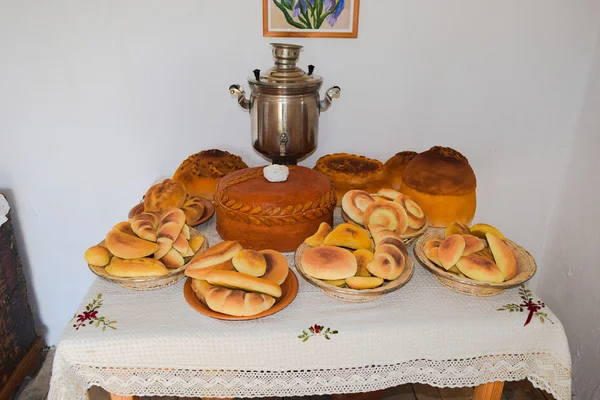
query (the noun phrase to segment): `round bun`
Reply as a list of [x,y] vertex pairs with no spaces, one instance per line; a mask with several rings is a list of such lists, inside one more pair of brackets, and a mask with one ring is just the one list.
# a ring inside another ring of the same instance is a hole
[[385,200],[376,200],[367,207],[364,213],[364,225],[368,227],[372,225],[379,225],[395,232],[396,234],[400,235],[404,234],[408,227],[408,219],[405,209],[399,204],[392,201]]
[[108,249],[102,246],[97,245],[89,248],[85,251],[84,256],[85,261],[90,265],[99,267],[103,267],[107,265],[110,261],[112,255],[111,254]]
[[232,259],[232,263],[237,271],[256,277],[260,277],[265,274],[267,265],[265,257],[260,252],[253,250],[242,250],[235,255]]
[[413,158],[404,169],[400,191],[415,200],[427,215],[430,227],[445,227],[452,222],[458,221],[469,225],[472,221],[476,208],[476,188],[477,184],[474,172],[466,158],[456,150],[446,147],[435,146]]
[[317,279],[332,280],[345,279],[355,275],[358,267],[356,259],[350,251],[339,247],[329,246],[321,246],[307,249],[301,256],[302,267],[307,274]]
[[170,179],[165,179],[163,182],[156,184],[149,188],[144,197],[144,211],[162,211],[172,207],[181,208],[184,204],[186,197],[186,189],[181,183]]
[[400,193],[395,197],[394,201],[402,206],[405,210],[407,215],[408,223],[408,227],[415,229],[421,229],[425,224],[427,218],[424,212],[420,206],[411,198],[404,194]]
[[181,164],[173,176],[173,180],[181,182],[190,196],[199,196],[213,201],[213,195],[219,181],[225,176],[232,172],[248,167],[239,156],[231,154],[225,151],[214,149],[209,150],[205,150],[190,156]]
[[372,262],[367,265],[367,269],[372,275],[388,280],[393,280],[398,278],[404,269],[406,264],[406,258],[401,250],[394,246],[390,245],[381,245],[376,253]]
[[386,172],[387,180],[391,187],[396,190],[400,189],[402,182],[402,175],[405,168],[412,159],[416,157],[418,153],[413,151],[404,151],[396,154],[386,161],[386,163],[384,164]]
[[287,277],[289,272],[289,268],[287,260],[282,254],[277,251],[268,249],[260,251],[266,261],[266,271],[262,278],[263,279],[269,280],[279,285],[281,285],[285,281]]
[[232,289],[240,289],[246,291],[266,294],[277,298],[281,297],[282,293],[280,286],[271,281],[235,271],[216,270],[211,272],[207,275],[206,279],[210,284],[224,287]]
[[363,226],[363,218],[365,209],[373,202],[375,201],[371,195],[365,191],[355,189],[347,192],[342,196],[341,206],[344,212],[355,222]]
[[385,178],[386,178],[384,165],[380,161],[357,155],[344,153],[331,154],[326,155],[318,159],[314,168],[324,174],[335,186],[338,207],[342,204],[342,199],[345,193],[350,190],[357,189],[363,190],[369,193],[376,193],[381,187],[385,186]]

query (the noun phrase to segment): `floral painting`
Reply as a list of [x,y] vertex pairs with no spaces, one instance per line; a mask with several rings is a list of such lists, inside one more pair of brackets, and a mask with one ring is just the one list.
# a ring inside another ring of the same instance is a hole
[[356,38],[358,31],[359,0],[263,0],[263,30],[264,36],[275,37],[319,37]]

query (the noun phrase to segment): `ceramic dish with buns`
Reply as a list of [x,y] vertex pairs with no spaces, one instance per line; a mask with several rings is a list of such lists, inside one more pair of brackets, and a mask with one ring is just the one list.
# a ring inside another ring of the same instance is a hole
[[414,253],[420,263],[443,285],[456,292],[474,296],[493,296],[501,293],[510,288],[520,285],[532,278],[536,271],[536,264],[534,258],[524,249],[507,238],[494,227],[484,224],[478,224],[471,227],[456,221],[444,229],[430,229],[414,243]]

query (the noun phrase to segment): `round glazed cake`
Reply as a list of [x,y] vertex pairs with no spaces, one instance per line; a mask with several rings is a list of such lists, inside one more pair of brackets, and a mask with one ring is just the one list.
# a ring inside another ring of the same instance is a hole
[[333,225],[333,212],[336,200],[335,192],[331,183],[324,175],[312,169],[300,166],[288,166],[290,172],[285,180],[272,182],[265,178],[263,167],[246,168],[232,173],[220,180],[215,193],[216,219],[216,228],[220,236],[225,240],[237,240],[244,248],[256,250],[273,249],[281,252],[294,251],[308,237],[315,233],[323,221]]
[[317,160],[314,169],[324,174],[333,184],[335,188],[337,200],[337,205],[341,207],[341,200],[345,193],[352,189],[364,190],[370,193],[375,193],[384,186],[386,177],[384,165],[380,161],[357,155],[344,153],[337,153],[323,156]]

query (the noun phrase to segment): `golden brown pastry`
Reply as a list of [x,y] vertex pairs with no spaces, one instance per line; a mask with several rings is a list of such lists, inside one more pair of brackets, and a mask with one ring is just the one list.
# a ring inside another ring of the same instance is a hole
[[394,200],[399,196],[402,194],[398,191],[394,189],[388,188],[382,188],[377,192],[377,196],[386,200]]
[[195,226],[202,217],[205,210],[205,206],[201,197],[195,196],[187,196],[183,205],[181,208],[185,215],[186,219],[186,224],[190,226]]
[[333,286],[340,287],[341,287],[345,286],[346,282],[346,280],[345,279],[342,279],[338,280],[324,280],[322,281]]
[[502,272],[495,263],[484,257],[475,255],[465,257],[461,257],[456,264],[456,266],[460,271],[464,275],[471,279],[483,282],[496,283],[500,283],[504,281],[504,276]]
[[141,238],[152,242],[156,242],[157,238],[156,232],[158,228],[159,223],[161,219],[161,213],[153,211],[148,211],[137,214],[133,217],[130,222],[131,228],[135,234]]
[[323,242],[328,234],[332,231],[332,227],[326,222],[322,222],[319,226],[318,230],[312,235],[305,239],[305,243],[310,246],[315,247],[320,246]]
[[438,253],[438,257],[441,264],[446,270],[450,269],[452,266],[456,265],[457,261],[462,257],[466,245],[465,240],[462,235],[454,234],[443,240],[439,247]]
[[403,253],[397,248],[391,245],[381,245],[379,251],[375,253],[373,261],[367,265],[367,269],[372,275],[388,280],[392,280],[396,279],[400,276],[406,265],[406,259]]
[[453,221],[458,221],[468,225],[473,219],[476,208],[476,177],[467,159],[456,150],[445,147],[436,146],[418,155],[410,161],[404,170],[400,191],[414,199],[427,215],[430,227],[445,227]]
[[363,219],[365,210],[369,205],[375,201],[371,195],[365,191],[355,189],[347,192],[343,195],[341,203],[342,210],[345,212],[348,217],[358,224],[363,225],[364,223]]
[[209,200],[213,200],[213,195],[218,184],[221,179],[231,173],[248,167],[239,156],[231,154],[225,151],[214,149],[209,150],[205,150],[190,156],[182,163],[173,176],[173,180],[181,182],[190,196],[199,196]]
[[125,221],[119,223],[113,227],[106,236],[105,241],[106,246],[110,252],[120,258],[127,259],[132,259],[144,257],[154,254],[159,248],[158,244],[137,237],[131,228],[130,223]]
[[177,251],[173,248],[171,248],[166,255],[159,259],[167,268],[173,269],[183,266],[185,262],[183,256]]
[[371,275],[366,267],[369,263],[373,261],[375,255],[371,251],[364,249],[358,249],[353,252],[357,262],[357,269],[356,276],[360,276],[365,277],[371,276]]
[[194,257],[190,261],[187,266],[187,270],[191,271],[195,269],[203,268],[230,260],[239,252],[243,250],[242,246],[237,241],[224,241],[208,248],[206,250],[196,253]]
[[182,184],[171,179],[165,179],[163,182],[156,184],[149,188],[144,197],[144,211],[162,211],[172,207],[177,208],[181,208],[183,205],[186,198],[186,192],[185,188]]
[[443,240],[436,238],[432,238],[425,243],[423,250],[427,258],[437,265],[442,266],[440,261],[438,251],[439,253],[439,247]]
[[186,255],[190,250],[187,239],[185,237],[182,231],[180,233],[176,240],[173,242],[172,247],[183,256],[189,256],[187,255]]
[[349,223],[342,223],[335,227],[327,236],[323,242],[323,246],[334,246],[345,247],[353,249],[363,249],[372,250],[372,243],[366,230]]
[[189,277],[193,278],[197,280],[206,280],[206,278],[210,272],[218,270],[229,271],[236,271],[231,260],[228,260],[221,263],[209,266],[202,268],[196,268],[192,269],[186,268],[185,271],[185,275]]
[[280,253],[274,250],[261,250],[260,252],[264,257],[267,265],[265,274],[262,277],[262,279],[266,279],[271,281],[279,285],[283,284],[287,277],[289,273],[289,266],[286,258]]
[[108,274],[112,276],[123,278],[148,277],[157,276],[162,276],[168,274],[168,269],[159,261],[152,258],[145,258],[125,259],[121,259],[119,258],[111,262],[105,269]]
[[502,272],[504,276],[504,280],[509,280],[514,278],[518,272],[518,263],[513,251],[508,246],[506,243],[493,234],[487,232],[486,237],[490,250],[494,257],[495,262],[497,266]]
[[329,246],[321,246],[307,249],[302,255],[301,259],[302,267],[307,274],[315,278],[326,280],[334,280],[345,279],[356,274],[358,268],[356,259],[350,251],[339,247]]
[[206,304],[205,296],[209,289],[213,287],[213,286],[208,283],[205,279],[199,279],[193,278],[195,279],[192,279],[191,287],[194,292],[196,296],[202,303]]
[[379,225],[395,232],[396,234],[401,235],[405,233],[408,227],[408,218],[405,209],[399,204],[392,201],[384,200],[376,200],[367,207],[364,214],[364,226]]
[[420,206],[411,198],[405,194],[399,193],[394,199],[394,201],[402,206],[405,210],[407,215],[407,219],[408,227],[412,228],[417,230],[422,228],[426,224],[427,218],[424,212]]
[[271,296],[265,294],[244,292],[243,290],[234,290],[223,287],[216,286],[206,287],[205,283],[195,285],[197,289],[195,292],[198,297],[202,296],[202,301],[212,310],[223,314],[242,317],[243,316],[253,316],[261,313],[271,308],[274,304],[276,300]]
[[194,253],[199,252],[197,251],[201,248],[205,241],[205,237],[201,235],[197,235],[195,236],[191,236],[188,241],[189,246],[191,247]]
[[463,235],[466,234],[470,234],[470,230],[468,226],[461,222],[457,221],[453,221],[446,227],[444,232],[446,238],[451,235],[454,234],[459,234]]
[[260,277],[264,275],[266,271],[267,266],[265,257],[260,252],[253,250],[242,250],[235,255],[232,259],[232,263],[237,271],[256,277]]
[[161,219],[158,227],[157,234],[157,238],[165,238],[170,240],[173,242],[176,240],[182,231],[186,221],[185,215],[181,209],[177,208],[170,208],[163,211],[161,215]]
[[345,279],[345,282],[349,288],[362,290],[365,289],[370,289],[378,287],[382,285],[384,281],[384,279],[378,277],[368,276],[369,277],[361,276],[354,276]]
[[463,256],[467,256],[478,252],[484,249],[485,245],[480,239],[472,235],[464,234],[462,236],[465,241],[465,248],[463,252]]
[[402,175],[405,168],[408,163],[419,153],[412,151],[403,151],[396,154],[386,161],[384,165],[386,172],[387,181],[392,188],[396,190],[400,190],[402,183]]
[[278,298],[282,295],[281,287],[273,282],[262,278],[258,278],[253,276],[235,271],[214,270],[207,275],[206,279],[211,285],[225,287],[231,289],[239,289],[251,292],[266,294],[273,297]]
[[324,174],[331,181],[335,188],[337,200],[337,205],[341,207],[343,195],[349,190],[358,189],[363,190],[369,193],[376,193],[381,187],[385,186],[385,169],[383,165],[380,161],[357,155],[344,153],[335,153],[326,155],[318,159],[314,168]]
[[112,255],[109,250],[105,247],[98,245],[92,246],[85,251],[84,256],[85,261],[90,265],[100,267],[104,267],[110,262]]

